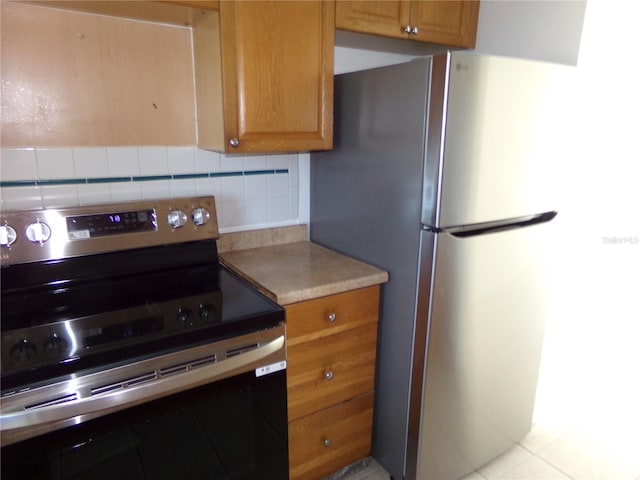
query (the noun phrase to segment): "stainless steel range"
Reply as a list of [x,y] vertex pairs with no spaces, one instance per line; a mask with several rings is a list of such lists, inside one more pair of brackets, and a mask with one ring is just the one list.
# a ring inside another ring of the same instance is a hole
[[1,380],[0,417],[3,479],[16,478],[152,478],[288,479],[284,326],[284,310],[219,264],[216,241],[218,234],[214,197],[201,197],[34,211],[3,212],[0,220],[1,284]]

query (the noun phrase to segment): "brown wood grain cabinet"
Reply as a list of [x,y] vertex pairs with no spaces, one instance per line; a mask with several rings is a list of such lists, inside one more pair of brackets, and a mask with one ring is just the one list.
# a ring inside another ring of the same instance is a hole
[[373,411],[373,397],[380,286],[364,288],[285,306],[287,322],[287,387],[288,399],[290,480],[318,479],[370,454]]
[[374,34],[397,38],[403,38],[455,47],[471,48],[475,46],[479,4],[478,0],[407,0],[357,1],[336,0],[336,28],[356,32]]
[[332,148],[334,15],[334,3],[327,1],[285,1],[246,2],[220,1],[218,18],[210,17],[194,26],[194,46],[199,147],[228,152],[263,152],[319,150]]
[[[114,14],[86,14],[95,12],[76,11],[70,7],[115,7],[109,2],[46,2],[46,6],[2,1],[0,7],[2,11],[2,91],[1,142],[3,147],[74,147],[162,145],[183,146],[196,145],[195,104],[190,28],[149,21],[133,21]],[[131,15],[130,7],[142,6],[134,2],[121,2]],[[70,8],[47,8],[51,6]]]
[[371,446],[371,437],[373,410],[373,392],[339,404],[289,423],[289,446],[290,480],[316,480],[369,455]]
[[[10,100],[17,96],[3,88],[3,110],[17,104],[16,109],[3,117],[4,146],[48,146],[197,145],[203,148],[231,153],[305,151],[332,148],[333,123],[333,62],[335,5],[333,1],[242,1],[180,0],[146,1],[132,0],[88,1],[28,0],[3,6],[3,14],[10,10],[11,17],[24,16],[26,26],[16,26],[3,33],[3,79],[18,85],[23,81],[18,75],[26,71],[34,91],[44,98],[34,98],[32,111],[44,103],[47,111],[35,113]],[[128,46],[121,51],[112,49],[122,43]],[[38,29],[29,28],[39,20]],[[125,19],[146,20],[142,22],[131,22]]]
[[192,26],[202,15],[206,15],[210,11],[218,9],[218,0],[10,0],[15,2],[63,9],[101,15],[147,21],[179,26]]

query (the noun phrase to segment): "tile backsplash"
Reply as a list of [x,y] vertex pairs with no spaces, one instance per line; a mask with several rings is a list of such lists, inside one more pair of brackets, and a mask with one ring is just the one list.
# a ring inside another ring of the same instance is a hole
[[80,148],[1,148],[0,153],[0,192],[2,210],[14,210],[46,207],[50,208],[156,198],[170,198],[199,195],[215,195],[219,225],[222,232],[300,223],[299,174],[299,154],[239,155],[227,155],[191,147],[84,147]]

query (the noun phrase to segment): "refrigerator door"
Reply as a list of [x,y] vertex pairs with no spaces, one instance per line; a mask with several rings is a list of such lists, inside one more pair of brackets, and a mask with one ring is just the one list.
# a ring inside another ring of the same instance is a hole
[[[425,202],[423,224],[444,228],[518,217],[557,209],[554,169],[567,153],[561,146],[566,143],[563,114],[571,86],[572,68],[533,61],[479,55],[468,52],[456,52],[449,55],[449,63],[436,56],[434,61],[432,85],[446,84],[446,89],[431,89],[428,138],[429,164],[435,164],[434,155],[440,155],[441,179],[427,176],[427,182],[440,181],[437,203],[440,211],[432,212],[434,202]],[[440,102],[446,107],[438,110]]]
[[419,304],[429,303],[429,321],[422,407],[417,459],[412,458],[413,452],[408,452],[408,477],[423,480],[458,479],[506,451],[523,437],[530,429],[536,390],[545,319],[545,253],[552,226],[547,222],[532,226],[461,237],[446,233],[423,232],[421,242],[427,251],[435,244],[433,260],[424,262],[432,282],[430,299],[425,298],[426,290],[419,291]]

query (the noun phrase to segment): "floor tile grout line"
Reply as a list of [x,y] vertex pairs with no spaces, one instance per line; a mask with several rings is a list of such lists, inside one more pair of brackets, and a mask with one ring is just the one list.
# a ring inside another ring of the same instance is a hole
[[[533,456],[534,456],[538,459],[567,477],[568,479],[573,480],[575,479],[570,475],[564,471],[558,466],[554,464],[542,457],[538,455],[538,453],[531,450],[522,445],[523,444],[518,443],[519,447],[520,446],[528,452]],[[538,451],[541,452],[546,449],[550,447],[561,439],[559,437]],[[640,478],[639,478],[635,480],[640,480]]]
[[[534,454],[520,445],[521,444],[517,443],[508,450],[501,455],[495,458],[480,468],[486,467],[490,465],[494,462],[501,458],[509,452],[511,452],[515,447],[519,447],[526,451],[529,455],[529,457],[525,458],[518,462],[513,464],[509,469],[504,471],[500,476],[512,471],[526,462],[530,457],[535,455]],[[498,480],[493,477],[487,477],[482,474],[478,469],[477,473],[487,480]]]
[[535,455],[550,447],[563,438],[564,436],[572,433],[581,426],[576,424],[570,427],[564,428],[562,432],[558,434],[555,438],[536,451],[524,445],[522,442],[526,440],[533,430],[533,425],[528,435],[518,442],[517,444],[529,452]]
[[567,477],[567,479],[571,480],[575,480],[573,476],[564,471],[557,465],[556,465],[545,459],[536,454],[534,454],[538,459],[554,469],[563,475]]
[[543,447],[536,451],[531,450],[533,449],[528,448],[520,442],[516,443],[532,455],[536,457],[543,462],[571,480],[574,480],[574,477],[573,477],[558,466],[552,463],[538,454],[550,448],[554,445],[559,442],[567,435],[575,431],[581,426],[576,424],[566,429],[560,434],[555,438]]

